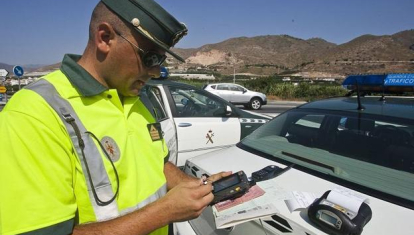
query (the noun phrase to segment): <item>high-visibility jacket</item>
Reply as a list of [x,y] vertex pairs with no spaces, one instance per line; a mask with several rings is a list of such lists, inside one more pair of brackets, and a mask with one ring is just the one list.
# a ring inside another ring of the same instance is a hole
[[[61,69],[46,76],[44,81],[37,82],[35,86],[43,83],[42,89],[56,89],[56,93],[73,108],[72,115],[78,118],[78,125],[89,133],[80,132],[87,145],[92,143],[98,155],[98,163],[93,161],[89,149],[85,148],[85,156],[89,164],[90,174],[86,173],[82,157],[77,150],[77,139],[71,140],[71,131],[60,115],[36,89],[24,89],[15,94],[0,114],[0,136],[1,140],[0,165],[0,234],[7,235],[35,231],[39,234],[68,234],[76,223],[86,223],[111,219],[134,211],[162,197],[166,192],[166,180],[163,172],[164,164],[168,155],[168,150],[163,140],[154,137],[154,119],[142,103],[137,97],[125,97],[122,103],[116,90],[107,89],[101,85],[76,63],[78,56],[66,55],[63,61]],[[107,201],[117,190],[119,181],[119,193],[113,203],[106,206],[99,205],[91,191],[93,186],[100,200]],[[167,234],[167,226],[153,232],[153,234]],[[106,151],[114,164],[114,168],[102,150]],[[120,180],[116,180],[115,170],[118,174]],[[92,185],[88,177],[93,177]],[[52,92],[45,92],[53,97]],[[102,178],[95,175],[101,173]]]

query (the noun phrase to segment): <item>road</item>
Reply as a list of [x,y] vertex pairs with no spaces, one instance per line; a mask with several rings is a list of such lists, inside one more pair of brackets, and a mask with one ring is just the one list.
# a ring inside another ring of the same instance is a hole
[[[262,107],[260,110],[254,111],[255,112],[265,114],[272,116],[276,116],[278,114],[283,112],[287,110],[295,107],[304,103],[305,102],[287,101],[269,101],[267,105],[263,106]],[[0,111],[3,109],[3,105],[0,101]],[[243,106],[237,106],[238,108],[245,109]]]
[[[267,105],[261,106],[263,107],[259,110],[253,111],[259,113],[271,116],[275,116],[285,111],[298,106],[305,103],[306,102],[294,101],[269,101]],[[242,109],[246,109],[242,106],[239,106],[239,105],[237,107]],[[248,110],[251,111],[253,110]]]

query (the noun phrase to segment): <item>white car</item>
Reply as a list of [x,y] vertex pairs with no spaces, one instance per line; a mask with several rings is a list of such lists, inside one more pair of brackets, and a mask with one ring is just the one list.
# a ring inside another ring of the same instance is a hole
[[[328,200],[326,205],[332,205],[326,213],[321,209],[321,216],[313,215],[320,223],[337,230],[336,234],[360,234],[359,232],[351,233],[341,233],[339,229],[343,226],[350,227],[342,221],[353,220],[352,214],[359,214],[364,201],[372,210],[372,218],[363,228],[362,235],[413,234],[414,224],[412,220],[414,216],[414,123],[413,108],[414,98],[406,97],[379,97],[340,97],[311,102],[284,112],[246,137],[235,146],[205,154],[188,160],[185,167],[185,173],[198,177],[228,170],[235,172],[242,170],[249,176],[269,165],[275,165],[282,168],[291,167],[281,175],[270,180],[257,183],[267,192],[255,201],[256,205],[265,206],[271,204],[279,211],[272,215],[240,224],[228,230],[216,229],[211,207],[207,208],[199,218],[186,223],[176,224],[177,230],[193,229],[195,234],[228,234],[237,235],[266,234],[328,234],[309,219],[308,206],[330,189],[340,193],[335,202]],[[296,199],[300,209],[291,211],[285,200]],[[235,206],[227,217],[238,213],[242,214],[252,207],[237,210]],[[352,211],[347,215],[340,211]],[[381,88],[384,82],[382,79],[379,83]],[[331,210],[339,212],[332,215]],[[335,215],[340,213],[342,218]]]
[[235,144],[263,124],[269,121],[270,117],[242,110],[236,107],[230,103],[208,92],[190,85],[166,80],[150,80],[142,90],[141,95],[141,99],[161,125],[162,133],[170,152],[170,161],[179,166],[184,166],[186,159],[211,151],[231,146]]
[[205,85],[203,89],[212,93],[236,105],[243,105],[247,108],[251,109],[256,110],[260,109],[262,105],[267,105],[267,98],[265,94],[259,92],[251,91],[242,86],[237,84],[227,83],[218,83],[216,84],[211,84]]

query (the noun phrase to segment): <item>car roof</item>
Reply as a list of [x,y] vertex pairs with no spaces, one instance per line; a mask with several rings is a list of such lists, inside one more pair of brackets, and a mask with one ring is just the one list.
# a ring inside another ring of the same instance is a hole
[[197,89],[199,89],[195,87],[195,86],[184,83],[172,81],[167,79],[168,80],[162,80],[152,79],[146,82],[148,83],[146,84],[151,85],[169,85],[185,87],[190,88]]
[[358,100],[356,96],[354,97],[340,97],[320,100],[308,103],[307,103],[296,108],[301,109],[316,109],[338,111],[354,112],[356,113],[360,112],[368,114],[380,115],[403,118],[414,119],[414,97],[385,97],[385,101],[381,101],[379,96],[361,97],[361,104],[364,108],[362,111],[358,109]]
[[207,85],[210,85],[208,86],[215,85],[234,85],[241,86],[241,85],[233,83],[212,83]]

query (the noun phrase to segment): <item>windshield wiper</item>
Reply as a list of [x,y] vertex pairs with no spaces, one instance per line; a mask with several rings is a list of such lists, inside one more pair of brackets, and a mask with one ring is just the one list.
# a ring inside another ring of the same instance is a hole
[[319,162],[306,158],[299,156],[295,154],[283,151],[281,151],[282,154],[291,158],[304,162],[320,167],[328,170],[336,174],[346,174],[343,170],[338,167],[332,166]]

